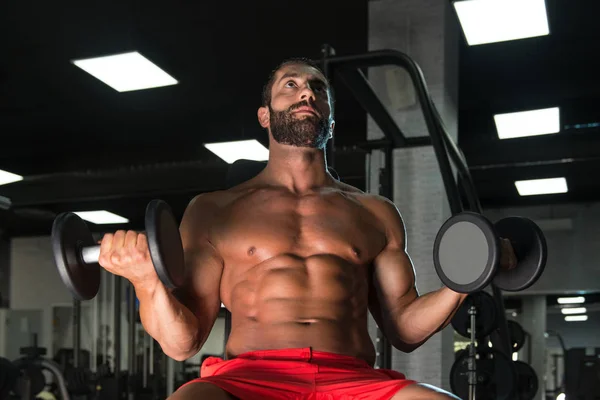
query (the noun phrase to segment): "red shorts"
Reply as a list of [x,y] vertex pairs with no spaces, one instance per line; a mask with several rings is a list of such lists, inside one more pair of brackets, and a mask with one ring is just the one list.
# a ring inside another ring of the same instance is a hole
[[212,383],[241,400],[260,400],[325,399],[329,400],[340,399],[352,399],[387,400],[404,387],[417,382],[409,380],[402,374],[393,370],[375,369],[366,362],[357,358],[325,352],[315,351],[309,348],[247,352],[227,361],[216,357],[209,357],[202,364],[200,378],[190,381],[183,386],[198,382]]

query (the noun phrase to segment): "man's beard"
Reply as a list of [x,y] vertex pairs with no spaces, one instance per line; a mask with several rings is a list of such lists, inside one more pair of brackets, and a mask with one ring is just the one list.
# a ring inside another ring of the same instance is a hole
[[303,101],[294,105],[283,111],[274,111],[269,104],[270,116],[270,125],[271,133],[275,141],[281,144],[299,147],[324,148],[329,138],[329,130],[328,121],[324,117],[310,114],[305,115],[300,119],[293,115],[293,110],[303,106],[308,107],[310,106],[307,102]]

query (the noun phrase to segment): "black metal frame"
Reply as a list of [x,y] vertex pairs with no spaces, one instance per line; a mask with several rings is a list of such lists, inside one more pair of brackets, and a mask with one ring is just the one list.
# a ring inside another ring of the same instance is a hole
[[[464,156],[461,150],[448,133],[428,91],[422,70],[407,54],[394,50],[379,50],[351,56],[335,56],[334,50],[327,44],[322,47],[323,56],[320,61],[322,68],[328,79],[333,83],[337,76],[345,83],[364,109],[373,119],[384,133],[387,139],[376,144],[367,142],[365,147],[369,149],[381,148],[386,154],[386,168],[389,168],[385,184],[388,199],[392,194],[392,186],[391,149],[396,148],[413,146],[432,145],[437,159],[452,215],[468,210],[483,214],[481,205]],[[374,91],[361,69],[387,65],[396,66],[405,69],[410,76],[422,108],[423,115],[429,134],[429,138],[406,138]],[[499,313],[499,328],[491,339],[497,349],[510,358],[512,354],[501,291],[492,283],[492,291]],[[384,336],[378,331],[379,344],[378,351],[383,362],[378,367],[391,368],[391,348],[388,340],[381,340]],[[458,177],[454,178],[451,162],[456,169]],[[467,204],[463,204],[463,197]]]

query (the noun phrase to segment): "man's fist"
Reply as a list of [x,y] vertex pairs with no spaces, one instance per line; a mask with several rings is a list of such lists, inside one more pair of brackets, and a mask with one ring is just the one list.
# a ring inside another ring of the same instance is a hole
[[108,271],[116,275],[121,276],[127,279],[135,286],[154,287],[159,281],[159,280],[154,268],[148,246],[146,235],[132,231],[119,230],[113,234],[106,234],[100,242],[100,247],[99,264]]

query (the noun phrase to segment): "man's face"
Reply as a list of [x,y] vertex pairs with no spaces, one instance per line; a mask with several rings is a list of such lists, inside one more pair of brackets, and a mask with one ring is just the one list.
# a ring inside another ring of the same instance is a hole
[[282,144],[300,147],[324,148],[334,124],[330,124],[330,107],[327,83],[324,76],[317,70],[309,66],[301,64],[293,64],[284,67],[277,72],[272,89],[271,103],[268,109],[268,121],[266,126],[261,122],[264,127],[268,126],[275,141]]

